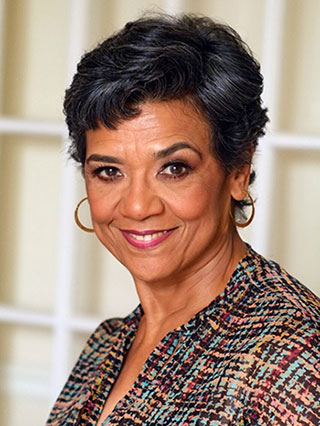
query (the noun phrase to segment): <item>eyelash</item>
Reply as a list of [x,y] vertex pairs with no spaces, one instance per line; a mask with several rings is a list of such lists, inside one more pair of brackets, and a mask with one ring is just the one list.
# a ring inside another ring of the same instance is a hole
[[[193,168],[188,164],[184,161],[178,160],[173,160],[163,165],[159,173],[159,174],[163,176],[167,179],[179,179],[183,178],[193,171]],[[166,169],[172,166],[182,167],[186,170],[183,173],[175,175],[176,174],[169,174],[163,173],[165,169]]]
[[[162,166],[158,174],[166,179],[180,179],[186,177],[189,173],[193,171],[192,167],[184,161],[178,160],[173,160],[168,162]],[[102,166],[97,168],[93,171],[93,175],[106,182],[112,182],[117,179],[123,177],[120,171],[117,167],[111,166]],[[185,168],[183,172],[179,174],[167,173],[163,172],[168,168],[173,166]],[[102,176],[101,172],[106,172],[111,170],[115,173],[120,173],[120,176]]]
[[112,166],[102,166],[97,168],[93,171],[93,175],[104,181],[109,182],[111,182],[117,179],[122,176],[102,176],[101,174],[102,172],[106,172],[108,170],[113,170],[115,173],[120,172],[120,174],[121,174],[120,170],[116,167]]

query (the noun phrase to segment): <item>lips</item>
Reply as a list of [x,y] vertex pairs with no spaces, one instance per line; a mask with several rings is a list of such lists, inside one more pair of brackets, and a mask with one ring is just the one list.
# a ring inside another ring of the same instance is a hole
[[148,230],[144,231],[130,230],[121,230],[124,237],[132,246],[142,249],[146,249],[154,247],[158,245],[166,239],[173,233],[176,228],[166,230]]

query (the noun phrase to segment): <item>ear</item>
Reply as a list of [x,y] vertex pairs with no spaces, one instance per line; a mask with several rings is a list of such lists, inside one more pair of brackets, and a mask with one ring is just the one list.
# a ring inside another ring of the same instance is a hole
[[235,200],[239,201],[244,199],[246,195],[246,192],[248,189],[250,177],[251,164],[247,164],[238,169],[237,169],[231,172],[230,177],[230,194],[233,198]]

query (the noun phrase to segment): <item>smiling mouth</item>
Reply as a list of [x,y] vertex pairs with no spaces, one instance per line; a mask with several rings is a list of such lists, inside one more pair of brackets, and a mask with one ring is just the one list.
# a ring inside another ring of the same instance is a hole
[[130,237],[131,236],[138,241],[150,241],[161,236],[162,235],[168,232],[169,231],[161,231],[150,234],[140,235],[139,234],[129,233]]
[[134,247],[144,249],[154,247],[158,245],[170,236],[176,228],[171,228],[173,229],[157,231],[152,230],[144,231],[122,230],[121,231],[126,240]]

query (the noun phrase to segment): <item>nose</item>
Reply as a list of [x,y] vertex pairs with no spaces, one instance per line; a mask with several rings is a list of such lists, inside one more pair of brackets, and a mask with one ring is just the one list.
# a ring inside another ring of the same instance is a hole
[[131,181],[122,196],[119,205],[120,214],[128,218],[140,221],[152,216],[159,215],[164,211],[164,206],[163,201],[157,192],[156,188],[152,188],[150,184],[144,179],[141,177]]

